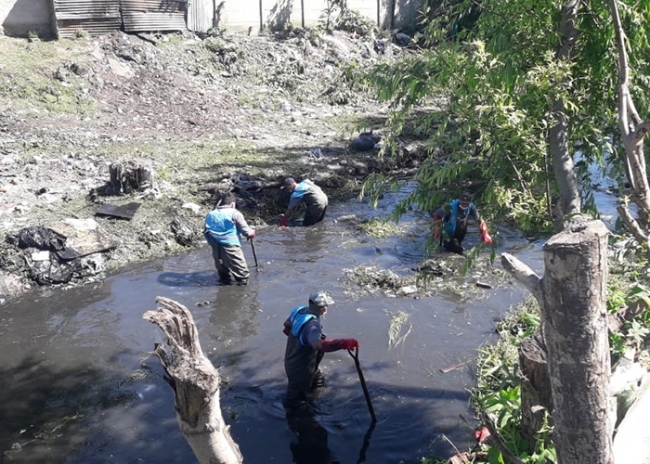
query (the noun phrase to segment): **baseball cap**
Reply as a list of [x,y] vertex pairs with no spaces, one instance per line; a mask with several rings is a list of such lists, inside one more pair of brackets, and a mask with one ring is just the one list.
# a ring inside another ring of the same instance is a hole
[[459,206],[462,209],[467,209],[468,206],[472,199],[470,194],[466,192],[461,195],[460,199]]
[[320,308],[323,307],[328,306],[335,303],[333,299],[324,291],[315,291],[310,294],[309,299],[310,303]]
[[282,189],[286,188],[289,186],[294,184],[295,182],[294,178],[290,177],[289,177],[285,179],[282,187],[280,188]]

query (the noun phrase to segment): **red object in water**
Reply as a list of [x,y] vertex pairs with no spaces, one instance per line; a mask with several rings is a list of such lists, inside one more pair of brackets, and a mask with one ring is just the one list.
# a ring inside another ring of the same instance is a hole
[[487,440],[490,436],[491,435],[487,427],[483,427],[479,430],[475,430],[475,436],[477,443],[477,444],[481,444]]

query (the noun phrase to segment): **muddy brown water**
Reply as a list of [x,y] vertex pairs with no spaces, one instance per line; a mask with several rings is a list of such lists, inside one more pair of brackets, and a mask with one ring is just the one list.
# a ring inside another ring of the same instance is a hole
[[[324,223],[311,228],[260,229],[254,242],[261,269],[255,270],[250,245],[243,245],[252,271],[248,287],[216,286],[213,265],[208,246],[181,255],[133,267],[98,284],[69,289],[44,289],[0,307],[0,446],[5,462],[126,463],[196,463],[176,424],[172,393],[157,359],[147,356],[156,342],[165,342],[161,330],[141,318],[144,312],[154,308],[158,294],[177,300],[192,311],[200,333],[203,349],[224,377],[222,409],[247,463],[335,462],[348,463],[417,463],[422,456],[448,457],[455,452],[450,442],[462,450],[472,445],[472,433],[461,417],[471,422],[468,389],[474,385],[473,370],[477,347],[495,340],[493,323],[523,298],[524,289],[513,283],[482,291],[475,299],[440,296],[418,298],[385,296],[382,291],[346,293],[346,278],[341,269],[370,264],[405,275],[419,258],[429,222],[426,216],[411,212],[403,221],[410,227],[404,235],[380,240],[353,231],[350,223],[332,220],[351,213],[363,217],[387,214],[398,193],[384,199],[377,210],[360,202],[332,206]],[[322,365],[328,385],[316,400],[316,421],[307,423],[299,436],[289,428],[281,402],[286,380],[282,364],[285,345],[282,323],[292,308],[305,303],[311,290],[326,289],[336,301],[322,322],[329,338],[354,337],[360,341],[359,357],[378,421],[373,429],[353,360],[346,351],[327,354]],[[509,251],[538,271],[542,268],[540,245],[502,230],[499,252]],[[400,345],[389,347],[389,324],[398,310],[408,314],[409,333]],[[479,236],[473,230],[465,241],[476,242]],[[445,373],[440,370],[456,365],[460,366]]]

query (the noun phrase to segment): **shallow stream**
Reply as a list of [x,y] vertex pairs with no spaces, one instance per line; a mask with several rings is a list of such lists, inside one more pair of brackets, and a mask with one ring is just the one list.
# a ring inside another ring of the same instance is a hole
[[[455,453],[452,444],[462,450],[471,445],[472,412],[468,402],[477,348],[494,340],[494,322],[522,299],[523,287],[510,281],[487,289],[476,287],[476,279],[490,283],[492,275],[453,277],[458,292],[432,292],[431,297],[388,296],[382,291],[369,293],[350,283],[343,270],[363,265],[389,269],[400,275],[412,274],[411,268],[422,259],[422,248],[431,219],[412,211],[401,223],[407,228],[398,236],[379,240],[354,230],[352,223],[334,219],[353,214],[360,217],[385,216],[400,193],[385,196],[377,210],[358,202],[331,206],[325,222],[311,228],[259,229],[255,244],[260,269],[255,269],[250,244],[243,244],[252,273],[248,286],[217,286],[209,247],[131,268],[98,284],[64,290],[52,288],[27,295],[0,308],[0,446],[6,462],[161,463],[196,462],[176,423],[172,390],[164,380],[159,360],[147,354],[165,337],[157,327],[141,319],[144,312],[156,308],[155,296],[169,297],[189,307],[199,329],[203,349],[224,377],[222,409],[247,463],[335,462],[348,463],[417,463],[422,456],[447,457]],[[286,343],[281,324],[293,307],[306,304],[311,290],[326,289],[336,301],[322,323],[329,338],[358,338],[360,345],[359,358],[378,421],[373,430],[354,362],[345,350],[327,354],[322,365],[328,384],[315,403],[317,410],[315,421],[298,437],[288,426],[281,401],[286,383],[282,360]],[[498,253],[508,251],[541,273],[541,243],[531,243],[511,232],[500,230]],[[407,317],[399,344],[389,343],[390,322],[401,310]],[[465,243],[478,243],[478,232],[472,227]],[[329,452],[330,460],[318,458]]]

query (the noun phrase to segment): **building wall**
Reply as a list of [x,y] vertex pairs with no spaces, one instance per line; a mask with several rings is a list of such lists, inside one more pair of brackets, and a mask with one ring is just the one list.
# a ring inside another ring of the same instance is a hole
[[0,33],[11,36],[21,37],[25,37],[31,32],[37,33],[42,37],[47,37],[51,36],[50,4],[52,0],[0,0]]
[[[297,25],[316,26],[319,22],[327,5],[327,0],[243,0],[233,1],[229,0],[224,3],[220,25],[231,31],[249,31],[256,33],[262,28],[274,27],[287,22]],[[44,37],[52,36],[51,8],[53,0],[0,0],[0,32],[6,35],[24,37],[30,32],[35,32]],[[417,15],[425,0],[348,0],[348,7],[357,11],[375,23],[379,20],[381,27],[388,28],[392,24],[396,28],[414,26]],[[210,16],[209,24],[212,20],[212,11],[202,13]]]

